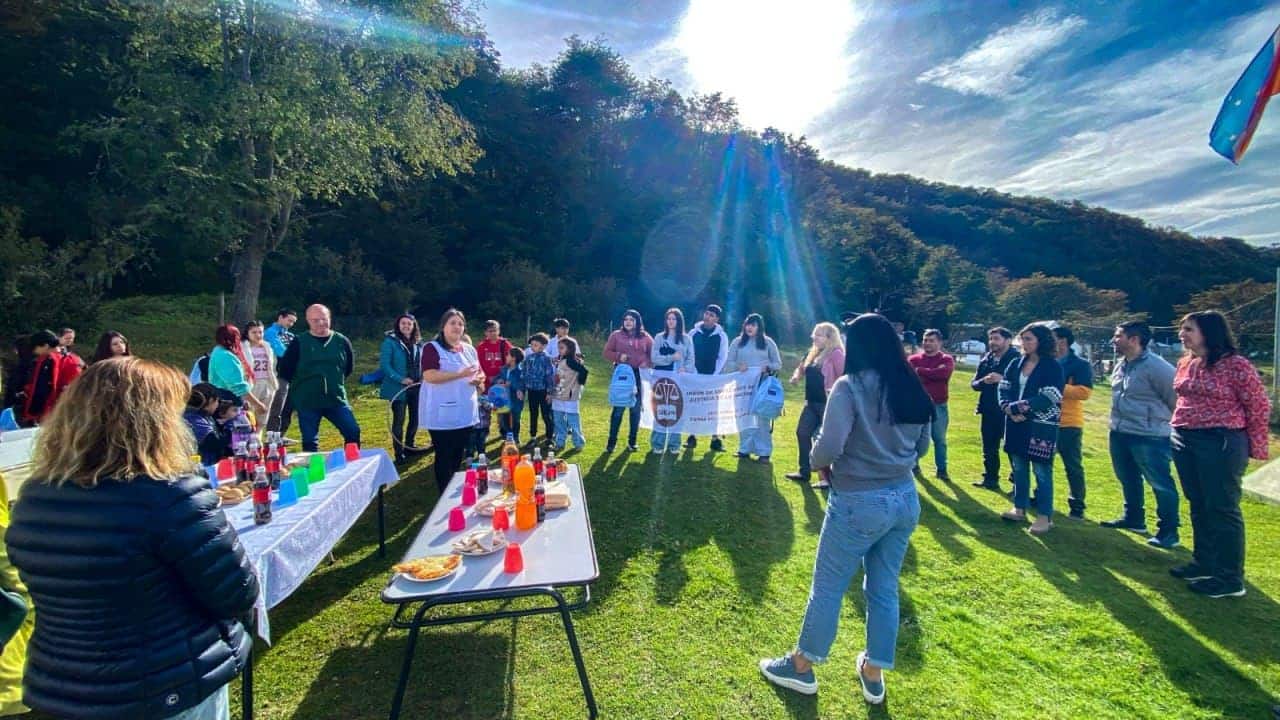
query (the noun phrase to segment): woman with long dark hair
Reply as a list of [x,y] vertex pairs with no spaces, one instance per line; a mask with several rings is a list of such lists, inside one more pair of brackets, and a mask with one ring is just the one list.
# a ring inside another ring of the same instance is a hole
[[1050,328],[1042,323],[1031,323],[1019,333],[1023,354],[1008,367],[998,389],[999,404],[1006,417],[1005,450],[1010,458],[1014,488],[1013,507],[1000,516],[1007,521],[1022,523],[1026,521],[1026,511],[1030,504],[1030,475],[1033,471],[1036,478],[1036,495],[1037,517],[1027,531],[1040,536],[1052,529],[1053,493],[1052,475],[1065,375],[1055,357],[1056,342]]
[[115,331],[106,331],[100,337],[90,362],[96,362],[110,358],[127,356],[131,355],[128,342],[124,335]]
[[1178,364],[1173,386],[1178,399],[1171,419],[1173,459],[1190,511],[1194,544],[1193,562],[1170,570],[1173,576],[1190,581],[1190,590],[1214,598],[1244,596],[1245,592],[1243,569],[1245,544],[1244,523],[1240,508],[1242,477],[1250,457],[1262,460],[1268,459],[1270,400],[1254,366],[1239,353],[1226,318],[1216,310],[1188,313],[1181,321],[1179,336],[1187,352]]
[[812,665],[825,661],[834,642],[844,594],[859,567],[865,568],[864,593],[866,600],[866,650],[858,653],[856,663],[865,700],[876,705],[886,696],[882,671],[894,667],[899,616],[898,595],[899,573],[921,510],[911,471],[919,455],[928,449],[934,406],[907,360],[902,344],[889,321],[879,314],[863,314],[847,325],[845,373],[833,386],[811,454],[811,465],[830,472],[831,493],[819,541],[808,604],[795,650],[781,658],[760,660],[759,669],[773,683],[808,695],[818,692]]
[[[695,359],[692,339],[685,331],[685,323],[682,311],[676,307],[671,307],[664,314],[664,329],[654,337],[651,355],[651,360],[654,370],[659,371],[682,373],[695,371]],[[651,435],[651,444],[652,452],[659,455],[665,453],[678,454],[681,443],[681,433],[663,432],[659,430],[657,414],[658,404],[655,398],[655,427]]]
[[[753,312],[744,319],[740,336],[730,344],[723,372],[743,372],[750,368],[760,368],[763,376],[777,373],[782,367],[781,357],[775,341],[767,335],[763,316]],[[761,462],[768,462],[772,453],[772,421],[754,415],[755,427],[742,429],[739,433],[739,445],[738,458],[747,459],[754,453]]]
[[216,387],[229,391],[242,400],[257,416],[260,422],[266,422],[268,409],[252,393],[255,376],[251,365],[244,354],[241,335],[239,329],[235,325],[227,324],[217,327],[215,334],[215,346],[210,354],[208,382]]
[[[413,315],[406,313],[398,316],[391,330],[387,331],[381,345],[379,367],[382,373],[379,397],[391,403],[392,417],[391,429],[394,453],[397,463],[420,451],[416,447],[416,434],[418,430],[418,404],[420,392],[422,344],[419,323]],[[404,427],[407,414],[408,426]]]
[[442,495],[464,457],[466,446],[479,419],[478,389],[485,385],[485,375],[481,369],[475,348],[466,340],[465,317],[460,310],[449,308],[441,317],[440,330],[434,339],[424,346],[421,354],[422,388],[419,398],[419,418],[430,434],[435,454],[434,464],[437,487]]
[[610,430],[605,452],[614,452],[623,414],[630,409],[628,444],[628,449],[634,452],[638,449],[637,440],[642,404],[639,369],[650,366],[653,338],[645,331],[642,317],[637,310],[629,309],[623,313],[621,327],[610,334],[603,352],[604,358],[615,366],[625,364],[630,366],[634,375],[637,389],[634,404],[630,407],[613,407],[610,419]]

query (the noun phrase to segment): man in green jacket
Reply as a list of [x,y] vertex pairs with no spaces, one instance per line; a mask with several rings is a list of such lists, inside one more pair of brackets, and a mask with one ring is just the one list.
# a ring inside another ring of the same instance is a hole
[[303,448],[307,452],[317,452],[320,419],[327,419],[337,428],[345,442],[360,443],[360,428],[348,402],[344,379],[354,371],[354,352],[349,339],[331,329],[331,312],[325,305],[316,304],[307,308],[305,316],[310,332],[297,335],[279,362],[278,370],[280,377],[289,382],[290,401],[297,413]]

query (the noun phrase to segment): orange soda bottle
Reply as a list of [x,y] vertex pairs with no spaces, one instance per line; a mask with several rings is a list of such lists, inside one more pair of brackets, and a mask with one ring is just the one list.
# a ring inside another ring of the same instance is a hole
[[534,495],[535,479],[533,464],[526,459],[522,459],[516,466],[514,474],[514,484],[517,495],[516,514],[516,527],[520,530],[532,529],[537,523],[537,514]]

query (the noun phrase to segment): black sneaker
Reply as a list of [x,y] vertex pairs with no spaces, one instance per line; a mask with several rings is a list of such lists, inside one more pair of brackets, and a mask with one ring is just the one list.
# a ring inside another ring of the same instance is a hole
[[1180,539],[1176,533],[1170,533],[1166,534],[1159,534],[1149,537],[1146,542],[1150,546],[1168,550],[1176,548],[1180,545]]
[[1214,577],[1191,582],[1188,586],[1191,591],[1211,598],[1240,597],[1246,595],[1246,590],[1241,582],[1230,583]]
[[762,455],[764,456],[758,456],[758,461],[764,463],[769,463],[770,461],[770,456],[766,455]]
[[786,479],[804,483],[808,483],[810,478],[810,474],[801,472],[791,472],[793,473],[788,473],[784,476]]
[[976,488],[977,488],[999,492],[1000,488],[998,482],[994,483],[990,483],[984,480],[982,481],[972,482],[971,485]]
[[1126,518],[1121,517],[1113,520],[1102,521],[1098,524],[1103,528],[1119,529],[1146,535],[1147,533],[1145,523],[1132,521]]
[[941,472],[937,474],[937,479],[945,483],[952,483],[953,481],[947,472]]
[[1080,520],[1084,520],[1084,511],[1081,509],[1074,509],[1069,511],[1068,517],[1073,519]]
[[1203,580],[1212,577],[1210,573],[1195,563],[1191,562],[1186,564],[1169,569],[1169,574],[1175,578],[1185,580],[1189,582]]
[[605,446],[604,451],[606,454],[615,452],[615,444],[610,443]]
[[912,473],[916,481],[920,482],[924,482],[925,478],[919,466],[913,466]]
[[740,459],[749,459],[750,456],[749,453],[738,452],[737,454],[736,452],[736,457]]
[[724,449],[722,440],[718,437],[713,437],[710,443],[710,450],[715,451],[723,451]]
[[634,452],[638,450],[638,445],[634,443],[628,443],[627,447],[629,451]]
[[687,439],[685,443],[685,448],[692,449],[696,448],[697,442],[696,436],[690,435]]

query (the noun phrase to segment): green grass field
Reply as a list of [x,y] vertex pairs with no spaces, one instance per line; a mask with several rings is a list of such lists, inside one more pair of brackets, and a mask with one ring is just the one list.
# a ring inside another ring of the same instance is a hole
[[[602,718],[633,718],[1234,718],[1262,720],[1280,692],[1280,508],[1246,500],[1248,596],[1237,600],[1209,600],[1193,595],[1165,571],[1190,553],[1153,550],[1135,535],[1099,528],[1095,521],[1118,515],[1122,504],[1106,451],[1107,391],[1098,391],[1088,403],[1084,458],[1089,485],[1087,522],[1065,519],[1066,481],[1056,466],[1056,505],[1064,514],[1051,534],[1039,540],[997,518],[1009,505],[1003,496],[970,487],[982,468],[978,428],[966,375],[954,379],[949,441],[953,486],[931,479],[920,486],[923,513],[902,576],[898,669],[888,675],[888,704],[870,709],[861,699],[852,661],[863,644],[862,598],[857,584],[849,590],[831,660],[818,670],[821,691],[812,698],[773,688],[760,677],[755,661],[790,649],[799,630],[825,505],[824,495],[783,478],[795,464],[799,391],[776,426],[774,464],[738,461],[730,451],[711,455],[706,448],[660,459],[648,453],[643,430],[641,452],[603,455],[608,416],[599,346],[588,348],[593,377],[582,405],[587,450],[570,457],[583,468],[601,572],[590,607],[574,616]],[[387,629],[392,609],[378,601],[392,561],[402,554],[436,500],[430,455],[403,469],[403,482],[388,493],[389,559],[378,558],[374,512],[367,512],[336,550],[337,562],[320,568],[290,599],[271,612],[274,646],[260,652],[255,670],[258,718],[342,719],[386,717],[407,633]],[[432,630],[423,634],[405,707],[405,718],[568,718],[587,714],[559,619],[546,616]],[[135,300],[108,306],[103,316],[132,338],[136,352],[173,361],[186,370],[205,343],[198,328],[211,327],[202,302]],[[360,388],[354,401],[367,444],[389,446],[387,408],[369,388]],[[360,372],[376,364],[376,346],[360,342]],[[340,441],[327,425],[322,441],[332,448]],[[1184,502],[1184,541],[1191,541]]]

